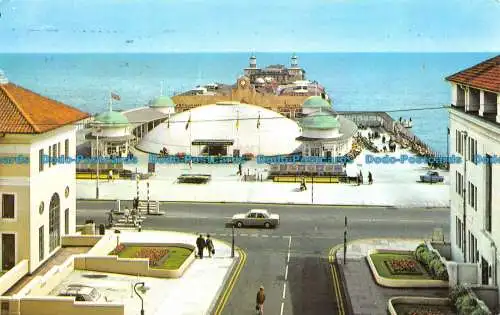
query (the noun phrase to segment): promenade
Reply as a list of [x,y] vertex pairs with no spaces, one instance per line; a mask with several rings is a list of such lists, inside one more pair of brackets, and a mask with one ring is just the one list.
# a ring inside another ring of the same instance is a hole
[[[367,156],[374,157],[392,156],[398,158],[402,155],[416,156],[407,150],[398,148],[393,153],[372,153],[364,149],[353,163],[347,165],[348,176],[354,176],[362,170],[365,184],[359,186],[351,184],[308,184],[308,190],[300,192],[298,183],[248,182],[242,181],[242,177],[237,175],[238,165],[231,164],[215,165],[193,163],[191,169],[188,164],[158,164],[154,175],[148,180],[139,181],[139,194],[141,199],[147,199],[147,181],[150,184],[150,200],[171,201],[280,203],[301,204],[372,205],[403,207],[449,207],[449,171],[438,171],[445,179],[444,183],[430,184],[417,182],[420,176],[429,170],[427,164],[396,163],[392,164],[380,164],[366,163]],[[99,186],[101,199],[133,199],[137,194],[137,183],[132,180],[117,180],[110,182],[101,180]],[[77,199],[95,199],[96,180],[77,180]],[[175,181],[181,174],[211,174],[211,182],[202,185],[179,184]],[[267,175],[268,165],[249,161],[242,165],[244,173]],[[139,164],[126,166],[133,171],[147,172],[148,155],[141,152],[134,152],[138,159]],[[372,172],[374,184],[368,184],[368,172]],[[383,148],[380,137],[374,141],[377,147]]]

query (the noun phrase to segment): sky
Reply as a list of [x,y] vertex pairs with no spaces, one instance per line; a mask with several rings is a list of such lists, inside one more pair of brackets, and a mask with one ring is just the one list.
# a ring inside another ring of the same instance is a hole
[[500,52],[500,0],[239,0],[7,0],[0,0],[0,52],[58,52],[62,53],[95,52],[232,52],[236,51],[275,52],[283,51],[312,52]]

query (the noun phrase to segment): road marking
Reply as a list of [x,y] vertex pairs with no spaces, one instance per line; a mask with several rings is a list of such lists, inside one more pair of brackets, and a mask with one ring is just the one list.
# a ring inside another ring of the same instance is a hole
[[341,294],[337,276],[335,270],[334,271],[334,266],[332,263],[330,266],[332,277],[333,282],[334,286],[334,293],[337,298],[337,304],[338,314],[341,315],[345,315],[345,312],[343,307],[343,303],[342,296]]
[[229,236],[226,234],[217,234],[220,236]]
[[281,303],[281,308],[280,315],[283,315],[284,307],[284,302]]
[[221,299],[215,311],[215,315],[220,315],[222,312],[233,289],[235,284],[239,277],[241,271],[246,261],[246,253],[241,249],[239,248],[237,249],[240,255],[240,261],[236,269],[236,270],[235,274],[231,277],[229,286],[226,289],[221,297]]
[[285,281],[287,281],[288,271],[288,264],[286,265],[285,274]]
[[288,248],[290,251],[292,236],[291,238],[291,234],[289,237],[289,241]]
[[268,238],[270,236],[266,235],[261,235],[261,237]]
[[279,238],[281,236],[273,235],[270,237],[275,238]]
[[283,285],[283,293],[282,298],[285,299],[286,293],[286,281]]
[[247,236],[249,235],[245,233],[241,233],[243,234],[240,234],[240,236]]
[[256,234],[252,234],[251,237],[258,237],[260,235]]
[[288,256],[287,259],[287,265],[289,263],[290,259],[290,250],[287,255]]

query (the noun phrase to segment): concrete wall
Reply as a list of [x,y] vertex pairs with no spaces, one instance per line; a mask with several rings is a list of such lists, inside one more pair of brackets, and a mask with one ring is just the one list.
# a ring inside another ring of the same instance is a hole
[[61,243],[63,247],[79,246],[94,246],[104,237],[100,235],[72,235],[70,236],[63,236],[61,242]]
[[477,284],[480,280],[478,276],[478,265],[470,263],[464,263],[449,261],[447,264],[449,275],[450,288],[458,284]]
[[95,245],[86,255],[93,256],[107,256],[116,246],[119,242],[119,238],[117,241],[117,236],[113,234],[109,234],[107,235],[101,237],[101,238]]
[[20,300],[20,315],[98,315],[124,315],[124,305],[113,303],[106,303],[76,302],[75,303],[74,298],[62,297],[32,297],[28,298],[24,298]]
[[473,291],[477,296],[477,297],[485,303],[488,307],[491,310],[496,314],[499,310],[499,305],[498,288],[494,286],[483,286],[477,285],[479,286],[470,286]]
[[436,250],[441,256],[447,260],[451,260],[451,244],[449,243],[430,242],[428,244],[430,248]]
[[47,272],[44,276],[40,277],[41,276],[36,277],[25,286],[18,294],[18,296],[28,295],[33,296],[42,296],[47,295],[74,271],[74,257],[72,256],[67,259],[62,265],[55,266]]
[[12,286],[18,281],[25,275],[28,273],[29,269],[29,264],[28,260],[23,260],[20,262],[13,268],[0,277],[0,295],[4,293],[9,290],[11,286]]

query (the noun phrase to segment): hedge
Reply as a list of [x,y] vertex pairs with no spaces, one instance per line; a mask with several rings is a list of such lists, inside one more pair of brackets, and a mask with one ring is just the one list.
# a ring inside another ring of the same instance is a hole
[[452,303],[455,307],[459,315],[492,315],[491,311],[488,308],[483,301],[478,299],[474,293],[462,285],[456,285],[450,292],[449,297]]
[[425,243],[421,243],[423,244],[418,245],[414,253],[416,260],[420,262],[426,269],[431,275],[435,279],[447,281],[449,280],[447,269],[444,263],[441,261],[440,256],[437,252],[430,250]]

